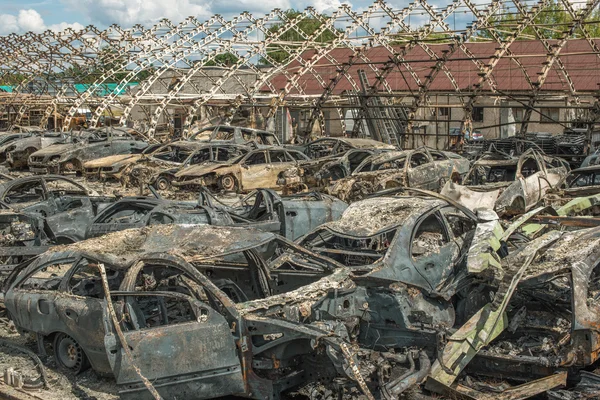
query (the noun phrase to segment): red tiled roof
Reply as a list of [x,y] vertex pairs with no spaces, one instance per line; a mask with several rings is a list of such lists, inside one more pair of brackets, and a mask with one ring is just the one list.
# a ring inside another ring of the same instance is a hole
[[[577,92],[592,92],[600,89],[600,56],[593,53],[593,49],[585,39],[572,39],[563,48],[560,57]],[[529,90],[530,86],[516,60],[505,55],[494,68],[492,76],[499,90],[512,92]],[[536,81],[546,59],[546,50],[540,41],[516,41],[509,48],[523,66],[532,81]],[[473,84],[477,84],[479,69],[459,47],[450,58],[446,65],[461,91],[467,92],[473,90]],[[417,46],[406,53],[405,59],[422,82],[426,80],[425,76],[429,75],[435,63],[421,47]],[[395,68],[387,77],[387,82],[394,91],[418,91],[418,85],[410,74],[405,66]],[[543,91],[569,91],[567,80],[555,62],[542,87]],[[489,63],[498,45],[494,43],[465,43],[470,52],[485,64]],[[298,85],[309,95],[322,94],[323,87],[312,72],[308,71],[298,79]],[[335,64],[323,57],[314,66],[315,74],[320,76],[327,84],[337,71]],[[380,46],[369,49],[365,55],[379,69],[393,55],[385,48]],[[440,71],[430,85],[430,91],[454,91],[450,80],[444,72]],[[375,74],[363,60],[358,60],[356,65],[350,68],[348,73],[358,85],[358,69],[365,69],[370,83],[374,82]],[[337,48],[328,53],[338,64],[347,63],[352,50],[348,48]],[[282,73],[272,78],[271,83],[279,90],[284,89],[288,81]],[[348,79],[343,78],[332,93],[339,94],[347,90],[353,90]],[[428,45],[438,56],[442,56],[442,50],[450,49],[448,44]],[[297,74],[301,64],[295,60],[286,67],[288,74]],[[314,55],[315,49],[304,52],[302,58],[307,61]],[[290,94],[299,94],[298,90],[292,87]],[[600,46],[600,39],[595,39],[596,45]],[[490,88],[484,83],[484,91]],[[396,51],[400,50],[400,46],[395,46]],[[549,41],[551,45],[557,41]]]

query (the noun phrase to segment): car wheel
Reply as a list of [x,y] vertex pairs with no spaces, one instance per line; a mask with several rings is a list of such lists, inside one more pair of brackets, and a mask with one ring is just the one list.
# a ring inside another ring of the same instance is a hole
[[61,172],[65,172],[69,173],[73,172],[77,173],[81,173],[82,169],[82,164],[76,159],[68,161],[62,165]]
[[169,189],[171,185],[171,181],[168,177],[164,176],[159,176],[161,177],[158,177],[155,183],[155,187],[159,190],[165,190]]
[[89,368],[89,362],[83,350],[75,340],[69,336],[63,333],[59,333],[55,335],[53,345],[55,358],[59,367],[66,369],[74,373],[80,373]]
[[220,187],[227,191],[237,191],[238,189],[238,184],[236,179],[233,175],[229,174],[225,175],[220,178]]

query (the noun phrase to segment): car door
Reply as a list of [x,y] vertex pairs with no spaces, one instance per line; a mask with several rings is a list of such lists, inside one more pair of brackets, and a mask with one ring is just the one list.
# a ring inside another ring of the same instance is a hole
[[23,182],[18,182],[11,184],[9,188],[3,195],[1,200],[18,210],[29,212],[37,213],[45,217],[54,214],[56,209],[53,197],[48,195],[42,178],[35,178],[33,179],[28,179]]
[[[99,324],[103,317],[104,300],[104,291],[98,267],[98,261],[88,257],[82,257],[74,262],[74,266],[66,276],[61,285],[60,295],[54,300],[57,317],[64,323],[66,329],[62,330],[74,339],[83,347],[95,371],[106,373],[112,372],[104,349],[104,336]],[[122,279],[123,271],[103,262],[106,272],[110,290],[118,290]]]
[[438,173],[431,157],[426,151],[415,151],[410,154],[405,164],[405,168],[408,186],[411,187],[432,190],[437,190],[439,187],[439,180]]
[[422,217],[416,225],[413,231],[411,239],[410,251],[413,264],[415,268],[419,273],[430,285],[431,291],[435,292],[443,289],[448,279],[453,274],[455,264],[458,260],[460,255],[459,247],[456,242],[452,239],[445,223],[439,211],[434,211]]
[[276,187],[277,175],[273,179],[272,166],[268,164],[267,152],[264,150],[258,150],[250,153],[242,162],[240,172],[241,176],[241,180],[240,184],[243,190],[249,190],[259,188],[267,188]]
[[454,161],[450,160],[443,152],[431,150],[429,152],[433,160],[438,177],[440,183],[444,183],[449,180],[455,167]]
[[543,188],[547,188],[550,186],[545,178],[545,168],[540,161],[534,154],[530,153],[530,154],[525,155],[519,160],[517,168],[517,176],[522,186],[526,209],[535,204],[541,199],[541,192]]
[[[205,303],[180,293],[118,292],[119,296],[113,298],[117,315],[131,315],[131,321],[122,323],[123,334],[135,364],[124,352],[116,336],[113,323],[104,310],[106,328],[105,347],[122,399],[149,399],[153,398],[140,379],[136,369],[150,381],[163,398],[202,399],[245,393],[245,386],[236,345],[228,323],[224,317]],[[178,309],[179,314],[176,318],[168,311]]]

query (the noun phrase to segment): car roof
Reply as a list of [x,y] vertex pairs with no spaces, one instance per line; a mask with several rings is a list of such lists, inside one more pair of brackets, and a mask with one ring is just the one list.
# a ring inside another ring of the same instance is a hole
[[585,167],[575,169],[571,171],[571,175],[579,173],[589,172],[600,171],[600,165],[594,165]]
[[346,209],[339,220],[323,224],[321,227],[346,236],[365,237],[371,236],[403,224],[410,217],[414,215],[420,215],[433,208],[448,204],[444,201],[430,198],[415,196],[402,196],[400,197],[379,197],[367,199],[353,203]]
[[132,260],[143,254],[156,253],[167,253],[192,257],[196,259],[203,258],[213,258],[261,246],[276,238],[275,234],[245,227],[232,227],[184,224],[172,224],[170,225],[158,225],[112,232],[98,238],[93,238],[67,245],[52,247],[47,253],[71,251],[81,252],[89,254],[105,254],[125,260]]

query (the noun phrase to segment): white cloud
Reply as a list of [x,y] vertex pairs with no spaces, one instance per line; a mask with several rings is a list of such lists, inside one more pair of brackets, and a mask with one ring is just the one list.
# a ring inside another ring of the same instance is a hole
[[82,30],[84,26],[76,22],[71,24],[64,22],[57,24],[46,26],[42,17],[36,10],[30,9],[21,9],[16,16],[11,14],[0,14],[0,34],[4,35],[12,33],[17,33],[19,34],[31,31],[31,32],[38,33],[42,32],[48,29],[55,31],[61,31],[67,28],[70,28],[74,30]]
[[206,18],[211,15],[210,7],[205,0],[63,0],[66,5],[75,8],[88,18],[92,23],[102,25],[109,25],[116,23],[125,27],[129,27],[135,24],[151,25],[165,18],[177,23],[191,15],[195,16],[201,20]]
[[320,13],[331,13],[337,10],[342,4],[346,4],[351,5],[348,1],[330,0],[314,0],[312,4],[316,11]]
[[19,28],[16,16],[9,14],[0,14],[0,34],[8,34],[13,32],[17,33],[19,32]]
[[73,23],[69,23],[63,22],[62,23],[49,25],[47,28],[56,32],[64,31],[65,29],[70,28],[73,30],[78,31],[84,29],[83,25],[77,22]]
[[19,11],[17,19],[17,22],[20,29],[25,32],[30,31],[38,33],[45,31],[45,25],[41,15],[36,11],[32,9],[23,10],[25,9]]

